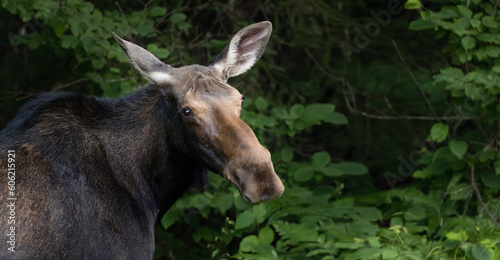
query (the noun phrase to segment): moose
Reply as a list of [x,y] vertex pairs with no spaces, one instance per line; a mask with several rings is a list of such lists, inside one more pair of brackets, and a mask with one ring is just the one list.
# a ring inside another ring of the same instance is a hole
[[203,188],[206,184],[209,170],[221,175],[234,184],[246,202],[256,204],[280,197],[284,191],[284,186],[274,170],[269,151],[261,145],[250,127],[240,119],[243,95],[226,81],[249,70],[263,54],[272,30],[272,23],[265,21],[247,26],[235,34],[229,43],[209,66],[191,65],[176,68],[164,63],[144,49],[113,34],[115,39],[128,56],[136,70],[153,83],[129,95],[115,99],[102,98],[74,93],[45,93],[26,103],[0,134],[0,228],[3,236],[0,251],[0,259],[152,259],[155,247],[154,230],[158,221],[174,202],[192,185]]

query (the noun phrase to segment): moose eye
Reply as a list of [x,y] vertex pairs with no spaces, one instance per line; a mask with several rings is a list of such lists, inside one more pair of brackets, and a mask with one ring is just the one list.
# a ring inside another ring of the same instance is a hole
[[183,117],[185,118],[189,118],[193,116],[192,110],[188,107],[184,107],[186,108],[182,108],[180,112]]

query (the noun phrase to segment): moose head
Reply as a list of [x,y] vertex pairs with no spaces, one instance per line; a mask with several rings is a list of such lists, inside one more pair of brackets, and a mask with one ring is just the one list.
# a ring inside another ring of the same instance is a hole
[[284,186],[274,170],[269,151],[261,145],[250,127],[240,119],[244,97],[240,92],[227,83],[227,79],[241,74],[250,69],[262,55],[265,49],[272,30],[271,22],[260,22],[246,27],[239,31],[210,66],[192,65],[175,68],[163,62],[146,50],[113,34],[114,37],[129,57],[134,67],[146,78],[154,83],[167,101],[177,106],[176,114],[169,116],[178,117],[183,133],[184,140],[177,140],[177,145],[191,158],[204,167],[215,172],[219,173],[236,185],[244,199],[250,203],[257,203],[281,196],[284,190]]

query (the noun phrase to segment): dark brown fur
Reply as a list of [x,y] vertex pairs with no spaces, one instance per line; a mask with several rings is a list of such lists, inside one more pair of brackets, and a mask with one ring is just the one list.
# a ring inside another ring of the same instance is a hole
[[25,105],[11,123],[0,134],[0,173],[2,186],[7,187],[7,150],[15,150],[15,192],[16,204],[14,225],[8,224],[7,192],[4,188],[0,194],[1,231],[5,233],[11,225],[17,228],[15,253],[9,252],[5,237],[0,252],[1,259],[54,259],[150,259],[154,248],[154,226],[157,221],[194,180],[196,171],[204,171],[188,155],[186,146],[167,150],[167,142],[184,139],[181,123],[175,107],[166,102],[156,86],[151,86],[128,97],[116,100],[102,99],[88,96],[69,94],[45,94]]

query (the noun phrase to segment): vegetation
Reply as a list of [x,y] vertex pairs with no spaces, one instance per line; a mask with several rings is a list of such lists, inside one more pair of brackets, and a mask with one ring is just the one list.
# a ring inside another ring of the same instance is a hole
[[251,71],[229,82],[248,97],[242,117],[252,128],[261,142],[271,150],[276,169],[286,186],[285,194],[279,199],[261,205],[250,205],[243,202],[236,188],[219,176],[210,173],[210,185],[204,193],[190,191],[169,210],[158,226],[156,259],[496,259],[500,259],[500,159],[499,154],[500,122],[500,22],[498,0],[358,1],[299,0],[277,1],[109,1],[1,0],[0,19],[5,42],[1,46],[2,62],[0,98],[0,125],[5,125],[21,104],[43,91],[71,91],[114,97],[125,95],[147,84],[130,66],[125,55],[111,37],[112,31],[142,46],[173,66],[196,63],[208,65],[223,48],[233,33],[250,23],[268,19],[274,24],[274,31],[264,56]]

